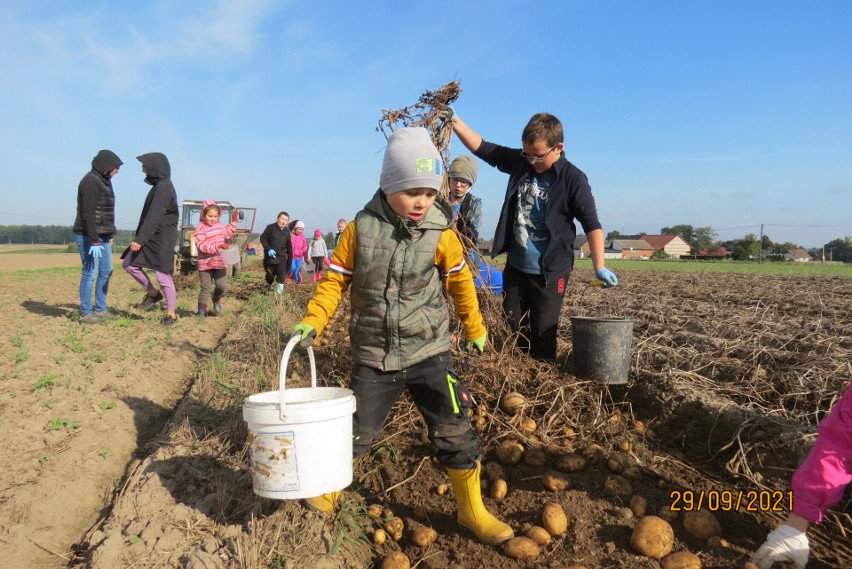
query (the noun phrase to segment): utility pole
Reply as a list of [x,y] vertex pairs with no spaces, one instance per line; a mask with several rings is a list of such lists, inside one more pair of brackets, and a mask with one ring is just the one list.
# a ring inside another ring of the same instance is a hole
[[759,249],[758,262],[762,264],[762,254],[763,248],[762,250],[763,240],[764,230],[764,226],[765,225],[761,224],[760,228]]

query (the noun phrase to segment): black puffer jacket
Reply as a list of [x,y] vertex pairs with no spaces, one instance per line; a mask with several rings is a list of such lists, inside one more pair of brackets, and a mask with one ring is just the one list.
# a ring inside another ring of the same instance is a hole
[[110,150],[101,150],[92,161],[92,170],[83,177],[78,186],[76,219],[74,223],[73,232],[87,236],[89,242],[95,242],[112,239],[116,232],[114,216],[115,202],[115,197],[109,173],[118,168],[123,164],[119,157]]
[[[277,223],[272,223],[267,226],[259,238],[264,250],[264,265],[279,264],[284,263],[287,268],[291,265],[293,255],[290,229],[286,226],[283,228],[279,227]],[[276,258],[271,258],[267,255],[269,250],[276,250]]]
[[170,179],[170,165],[166,156],[161,153],[149,153],[136,157],[147,169],[148,173],[145,182],[153,185],[145,200],[137,229],[133,241],[143,246],[134,256],[131,265],[144,268],[149,268],[162,273],[173,274],[175,250],[177,244],[179,212],[176,191]]

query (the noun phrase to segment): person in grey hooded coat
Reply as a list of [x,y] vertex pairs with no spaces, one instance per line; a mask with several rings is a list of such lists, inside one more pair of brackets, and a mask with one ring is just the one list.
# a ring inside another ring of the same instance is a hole
[[[171,171],[169,161],[164,154],[155,152],[141,155],[137,157],[146,176],[145,182],[152,186],[145,200],[136,233],[130,246],[122,255],[122,267],[139,283],[146,289],[145,299],[136,307],[150,309],[165,297],[167,313],[162,322],[165,326],[176,323],[176,290],[172,276],[174,265],[175,246],[177,245],[179,212],[176,192],[170,178]],[[159,290],[153,284],[144,270],[146,268],[154,270]]]

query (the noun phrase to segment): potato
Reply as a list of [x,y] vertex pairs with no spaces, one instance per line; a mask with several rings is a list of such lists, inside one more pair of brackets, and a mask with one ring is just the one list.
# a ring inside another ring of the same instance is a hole
[[539,526],[530,526],[525,533],[526,537],[531,539],[540,546],[545,546],[550,544],[552,540],[551,535],[543,528]]
[[380,545],[384,544],[387,539],[387,534],[384,529],[379,528],[374,531],[372,539],[375,544]]
[[449,488],[448,484],[444,483],[440,484],[436,487],[436,494],[440,496],[442,496],[446,494]]
[[645,433],[646,429],[644,422],[638,420],[634,422],[634,429],[636,433],[641,435]]
[[626,467],[626,463],[622,457],[616,453],[613,453],[607,460],[607,468],[616,474],[621,474]]
[[400,530],[396,531],[391,534],[391,537],[393,541],[398,542],[402,540],[403,536],[403,532],[400,528]]
[[552,536],[560,535],[566,531],[569,523],[568,518],[561,505],[552,502],[545,505],[542,514],[542,525]]
[[662,569],[701,569],[701,560],[695,555],[686,551],[679,551],[666,556],[660,562]]
[[483,466],[482,471],[485,478],[492,481],[500,479],[505,479],[505,475],[504,470],[500,463],[496,462],[488,462]]
[[432,544],[437,538],[437,532],[433,529],[429,527],[421,526],[414,531],[411,536],[411,540],[414,545],[424,548]]
[[547,464],[547,456],[544,450],[540,448],[528,448],[523,455],[523,462],[531,466],[542,466]]
[[586,458],[580,455],[574,454],[567,454],[557,458],[554,462],[554,466],[559,470],[565,472],[579,472],[585,469],[588,462]]
[[642,474],[640,468],[634,465],[626,467],[622,473],[622,475],[629,479],[636,480],[640,479]]
[[410,569],[411,566],[409,558],[401,551],[392,551],[383,558],[381,564],[381,569]]
[[542,475],[541,482],[542,486],[551,491],[556,492],[564,491],[569,488],[571,483],[567,476],[559,472],[553,471],[549,471]]
[[558,445],[554,443],[549,443],[545,448],[546,454],[552,457],[556,457],[560,455],[564,450]]
[[385,518],[390,518],[394,517],[394,513],[390,508],[386,507],[385,506],[382,510],[382,516]]
[[473,422],[474,429],[477,431],[482,431],[486,428],[487,422],[486,418],[481,416],[474,419]]
[[491,486],[489,494],[491,498],[499,501],[500,500],[504,499],[507,493],[507,484],[505,480],[500,479],[494,481]]
[[653,559],[660,559],[670,553],[674,544],[674,532],[668,522],[656,516],[645,516],[638,521],[631,536],[630,545],[635,552]]
[[674,521],[678,518],[678,512],[671,510],[670,506],[661,506],[657,512],[657,516],[670,523]]
[[592,464],[597,464],[604,461],[606,457],[606,453],[604,449],[600,445],[596,444],[591,444],[582,451],[582,455]]
[[721,526],[714,514],[706,510],[691,511],[684,512],[683,517],[683,527],[687,534],[702,541],[707,541],[710,537],[722,535]]
[[503,549],[508,557],[518,560],[529,560],[537,558],[540,553],[540,546],[534,541],[527,537],[515,537],[510,539],[503,544]]
[[382,514],[382,506],[378,504],[374,504],[369,506],[367,511],[369,516],[376,517],[380,517]]
[[617,496],[629,496],[634,492],[631,484],[627,479],[617,475],[611,475],[606,478],[604,485],[604,488],[611,493]]
[[630,509],[637,518],[641,518],[646,516],[647,510],[647,501],[643,496],[636,495],[631,498],[629,505]]
[[628,439],[621,439],[617,444],[617,448],[622,452],[629,452],[631,448],[631,445]]
[[537,426],[536,421],[531,418],[525,418],[521,423],[521,430],[528,434],[532,433],[536,430]]
[[743,568],[744,569],[758,569],[758,567],[754,564],[748,561],[744,563]]
[[725,548],[729,547],[729,542],[718,535],[715,535],[708,538],[706,542],[708,546],[712,547]]
[[519,411],[526,405],[526,399],[520,392],[510,392],[505,395],[500,402],[500,408],[506,413],[512,415],[516,414]]
[[401,532],[404,528],[403,520],[400,518],[391,518],[384,523],[383,528],[388,534],[392,536],[396,533]]
[[506,465],[512,465],[516,464],[520,461],[524,451],[524,447],[516,441],[510,440],[501,443],[495,450],[495,454],[499,462]]

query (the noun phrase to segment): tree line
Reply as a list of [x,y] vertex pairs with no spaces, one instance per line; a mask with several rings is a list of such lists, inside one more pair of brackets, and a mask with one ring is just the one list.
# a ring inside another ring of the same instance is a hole
[[[74,235],[72,226],[47,225],[9,225],[0,227],[0,243],[7,244],[52,244],[59,245],[75,243]],[[132,241],[135,230],[118,230],[114,240],[115,245],[129,246]]]
[[[737,239],[721,241],[712,226],[696,227],[686,224],[660,228],[660,235],[678,235],[688,243],[694,253],[702,251],[710,252],[721,251],[723,246],[733,260],[745,260],[758,258],[781,259],[788,251],[804,248],[793,242],[774,242],[766,233],[761,237],[751,233]],[[821,248],[812,248],[807,250],[814,259],[822,259],[824,254],[827,261],[852,262],[852,235],[835,239],[827,243]],[[617,231],[610,231],[606,237],[608,241],[621,238],[631,238],[640,239],[645,233],[637,235],[625,235]]]

